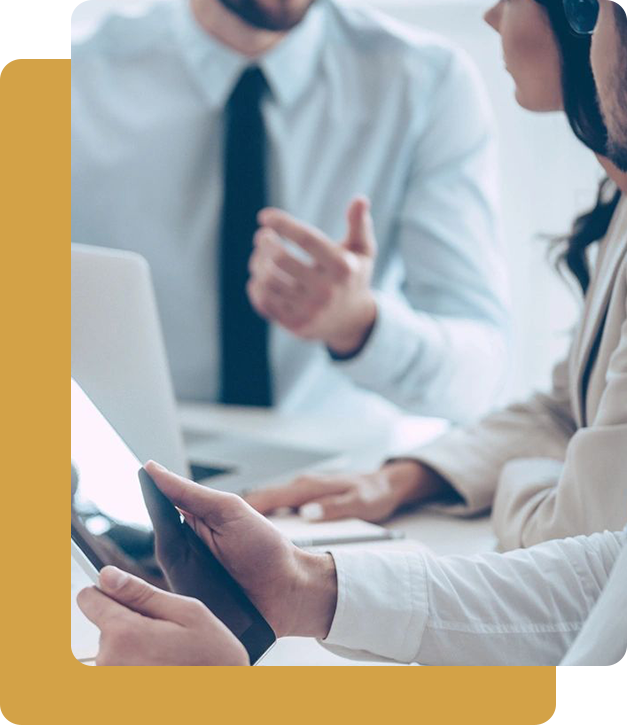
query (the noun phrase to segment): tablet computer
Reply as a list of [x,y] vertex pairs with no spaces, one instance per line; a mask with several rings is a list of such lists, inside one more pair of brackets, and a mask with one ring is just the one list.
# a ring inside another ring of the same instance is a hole
[[253,665],[270,649],[276,638],[271,628],[240,587],[202,541],[181,517],[177,509],[161,492],[133,455],[76,383],[72,381],[72,490],[71,527],[72,549],[79,563],[93,577],[105,565],[114,565],[140,577],[165,590],[199,599],[230,629],[246,648]]

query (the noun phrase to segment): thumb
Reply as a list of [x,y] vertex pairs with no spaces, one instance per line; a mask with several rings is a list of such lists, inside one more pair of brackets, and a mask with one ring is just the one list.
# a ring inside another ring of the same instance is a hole
[[351,203],[347,212],[348,230],[347,236],[343,246],[346,249],[356,254],[373,258],[376,253],[376,242],[371,214],[370,213],[370,201],[365,197],[357,197]]
[[248,508],[245,502],[237,495],[223,492],[195,483],[169,471],[153,461],[148,461],[144,467],[162,493],[177,507],[191,514],[202,521],[208,528],[218,531],[226,522],[242,516],[242,509]]
[[186,601],[178,596],[157,588],[137,577],[112,566],[107,566],[101,570],[99,578],[99,589],[110,598],[127,608],[147,617],[184,624],[185,619],[182,613],[182,604]]

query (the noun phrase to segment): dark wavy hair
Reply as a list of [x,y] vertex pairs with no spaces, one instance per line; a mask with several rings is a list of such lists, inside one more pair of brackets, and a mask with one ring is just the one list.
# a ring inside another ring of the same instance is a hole
[[[596,153],[607,155],[608,132],[602,116],[590,60],[591,37],[575,35],[571,30],[563,9],[563,0],[534,0],[545,8],[560,51],[562,91],[564,110],[574,134],[583,144]],[[606,178],[600,185],[596,206],[576,219],[570,233],[558,239],[562,249],[559,259],[575,277],[585,294],[591,281],[588,258],[588,247],[602,239],[606,234],[621,195],[619,190],[607,197],[611,182]]]

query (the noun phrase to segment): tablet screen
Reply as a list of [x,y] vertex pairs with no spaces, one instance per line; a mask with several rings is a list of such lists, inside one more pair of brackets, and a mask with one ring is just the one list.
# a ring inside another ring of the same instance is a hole
[[271,629],[239,586],[187,524],[183,522],[177,510],[159,490],[134,456],[76,383],[72,380],[72,424],[71,428],[72,492],[71,514],[73,539],[96,568],[111,564],[136,575],[163,589],[199,599],[243,642],[253,663],[270,647],[275,638]]

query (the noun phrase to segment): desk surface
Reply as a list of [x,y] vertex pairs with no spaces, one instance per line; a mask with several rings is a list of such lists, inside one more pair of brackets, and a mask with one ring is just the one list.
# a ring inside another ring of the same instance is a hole
[[[364,430],[363,421],[351,420],[349,416],[342,418],[291,416],[263,410],[228,409],[218,406],[204,406],[195,404],[182,406],[180,412],[183,430],[196,437],[204,432],[229,431],[255,435],[266,440],[296,445],[302,447],[323,448],[347,454],[347,467],[357,470],[370,470],[386,457],[415,447],[442,433],[447,426],[443,421],[409,416],[380,417]],[[456,519],[423,509],[399,515],[388,523],[388,527],[405,533],[406,539],[392,542],[379,542],[368,546],[406,549],[425,545],[437,554],[471,554],[494,549],[495,541],[488,518],[466,520]],[[345,659],[329,652],[312,639],[287,638],[278,642],[262,663],[267,666],[367,665],[372,663]],[[95,628],[76,621],[79,616],[73,604],[72,611],[73,642],[80,640],[82,657],[88,651],[96,651],[98,638]],[[76,591],[77,583],[74,579],[72,589]]]

